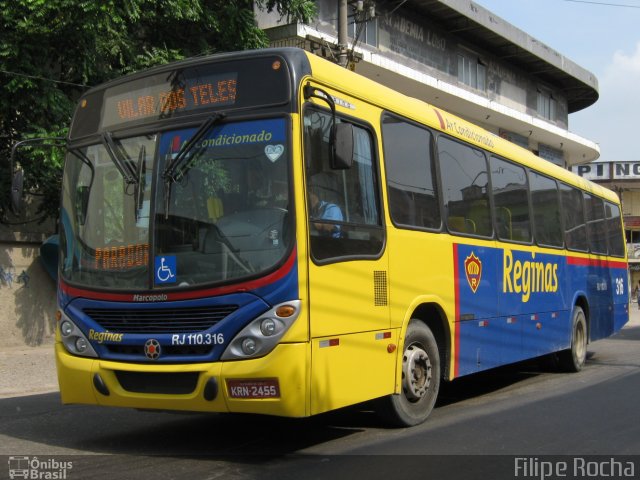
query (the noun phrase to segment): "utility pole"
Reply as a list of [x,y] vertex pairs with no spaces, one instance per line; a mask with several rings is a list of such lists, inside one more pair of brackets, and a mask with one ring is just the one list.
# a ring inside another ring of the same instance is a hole
[[338,61],[339,65],[346,68],[348,65],[348,28],[347,30],[348,22],[348,5],[347,0],[338,0],[338,47],[339,51],[338,56]]

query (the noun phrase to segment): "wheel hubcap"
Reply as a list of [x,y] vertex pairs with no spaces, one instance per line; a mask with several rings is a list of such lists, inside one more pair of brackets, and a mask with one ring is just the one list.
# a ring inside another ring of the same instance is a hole
[[583,362],[586,356],[586,333],[584,328],[583,323],[579,322],[576,327],[575,338],[575,351],[578,362],[581,363]]
[[403,389],[407,398],[412,401],[416,401],[422,398],[427,392],[431,382],[432,374],[432,366],[428,354],[421,348],[417,345],[410,345],[405,352],[403,360]]

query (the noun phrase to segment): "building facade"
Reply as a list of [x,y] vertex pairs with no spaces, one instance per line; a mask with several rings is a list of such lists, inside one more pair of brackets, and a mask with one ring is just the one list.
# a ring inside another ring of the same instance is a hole
[[[483,126],[490,131],[535,152],[539,156],[564,167],[593,161],[599,157],[599,147],[594,142],[569,132],[569,114],[591,106],[598,98],[598,83],[594,75],[551,48],[471,0],[368,0],[354,1],[348,0],[346,21],[348,35],[349,67],[357,72],[413,97],[421,99]],[[342,0],[317,0],[318,15],[312,25],[288,24],[276,15],[256,11],[259,26],[266,30],[273,46],[297,46],[337,61],[339,55],[338,34],[341,18],[339,6]]]

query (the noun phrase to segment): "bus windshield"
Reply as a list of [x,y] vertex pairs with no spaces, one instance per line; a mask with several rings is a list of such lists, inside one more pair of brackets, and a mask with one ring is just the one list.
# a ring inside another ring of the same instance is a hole
[[196,132],[197,128],[174,130],[126,138],[110,137],[110,141],[70,150],[66,162],[64,179],[61,245],[62,275],[67,281],[93,287],[140,289],[179,287],[230,282],[262,273],[278,265],[289,246],[292,217],[289,213],[289,156],[284,118],[236,122],[211,122],[211,126],[187,152],[171,179],[165,174],[183,146]]

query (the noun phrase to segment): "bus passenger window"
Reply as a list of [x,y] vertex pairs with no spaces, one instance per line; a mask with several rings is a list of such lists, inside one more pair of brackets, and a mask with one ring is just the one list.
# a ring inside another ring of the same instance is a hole
[[564,243],[561,222],[560,207],[557,184],[553,179],[531,172],[529,176],[533,211],[535,239],[538,244],[546,246],[562,247]]
[[531,228],[529,207],[527,177],[524,168],[505,161],[492,156],[490,160],[493,198],[496,212],[496,223],[498,237],[503,240],[529,243],[531,240]]
[[389,200],[389,209],[391,218],[395,224],[434,229],[439,229],[441,225],[441,218],[435,178],[435,167],[431,152],[432,135],[430,131],[416,126],[389,115],[385,115],[382,126],[385,161],[387,172],[387,188]]
[[568,249],[578,251],[588,251],[589,248],[583,200],[583,193],[579,190],[562,183],[560,183],[560,188],[565,234],[566,245]]
[[607,222],[607,232],[609,243],[609,253],[614,256],[624,257],[625,249],[623,238],[623,232],[620,214],[620,208],[616,205],[605,201],[605,207]]
[[594,253],[607,254],[607,249],[606,222],[604,207],[604,202],[602,199],[586,193],[584,195],[586,207],[590,249]]
[[444,136],[440,136],[437,141],[439,161],[442,181],[442,191],[447,220],[447,227],[450,232],[488,237],[493,237],[488,188],[488,175],[486,159],[483,152]]

